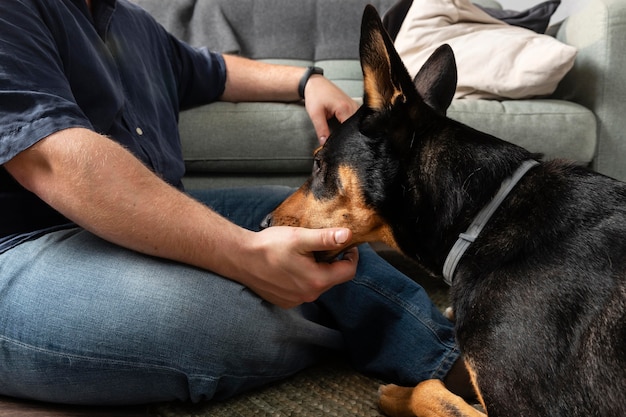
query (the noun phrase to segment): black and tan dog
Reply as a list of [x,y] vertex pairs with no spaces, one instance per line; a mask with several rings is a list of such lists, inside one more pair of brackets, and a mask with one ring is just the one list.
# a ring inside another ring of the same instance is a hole
[[[434,271],[443,271],[452,281],[451,296],[456,318],[457,338],[480,399],[489,416],[564,417],[626,417],[626,185],[572,164],[558,161],[535,163],[535,154],[446,118],[445,113],[455,91],[456,67],[450,47],[439,47],[412,82],[373,8],[368,5],[363,20],[360,51],[365,84],[364,104],[316,153],[312,177],[268,217],[267,225],[290,225],[314,228],[344,226],[353,229],[355,243],[380,240],[390,245]],[[397,416],[480,416],[484,415],[445,389],[439,381],[424,381],[414,389],[386,386],[381,388],[381,406],[387,414]]]

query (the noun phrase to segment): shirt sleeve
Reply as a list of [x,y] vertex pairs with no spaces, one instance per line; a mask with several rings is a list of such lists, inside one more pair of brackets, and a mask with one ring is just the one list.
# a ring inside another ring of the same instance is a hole
[[183,109],[209,103],[217,100],[224,93],[226,78],[226,66],[223,58],[221,54],[214,53],[206,48],[194,48],[170,35],[170,40],[177,59],[180,71],[180,83],[179,87],[180,101],[180,107]]
[[91,127],[90,123],[75,101],[68,81],[63,71],[63,63],[45,20],[35,7],[29,2],[8,1],[2,7],[0,15],[0,127],[0,164],[5,163],[19,153],[54,132],[71,127]]

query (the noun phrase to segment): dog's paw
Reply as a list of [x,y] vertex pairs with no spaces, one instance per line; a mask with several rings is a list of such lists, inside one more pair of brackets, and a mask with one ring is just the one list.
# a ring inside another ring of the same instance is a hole
[[387,385],[381,385],[378,390],[379,398],[379,406],[386,415],[392,417],[415,417],[415,414],[411,410],[411,398],[413,391],[413,387],[403,387],[392,384]]

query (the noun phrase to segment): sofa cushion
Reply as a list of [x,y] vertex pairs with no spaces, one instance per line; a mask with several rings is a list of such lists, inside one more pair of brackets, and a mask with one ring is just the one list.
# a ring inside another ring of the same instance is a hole
[[463,100],[454,100],[448,111],[448,116],[477,129],[514,143],[531,151],[543,154],[545,159],[565,158],[587,166],[592,160],[596,151],[596,117],[590,110],[578,104],[562,100],[537,99],[531,100],[507,100],[503,101],[487,100]]
[[[551,18],[561,2],[560,0],[549,0],[522,11],[505,10],[498,4],[493,5],[489,4],[481,5],[480,2],[474,1],[472,2],[491,16],[508,24],[521,27],[532,30],[538,33],[545,33]],[[400,0],[387,11],[383,17],[383,23],[391,38],[395,40],[406,16],[414,0]]]
[[362,13],[367,4],[373,4],[382,15],[396,0],[301,0],[293,1],[257,0],[175,0],[159,2],[152,0],[133,0],[152,14],[175,36],[195,46],[206,46],[215,51],[238,54],[255,59],[279,58],[314,60],[357,58]]
[[180,130],[184,157],[188,173],[209,172],[235,173],[250,172],[266,173],[287,172],[308,172],[311,168],[311,156],[318,143],[310,120],[302,105],[296,104],[268,103],[233,103],[219,102],[180,112]]
[[[309,118],[301,104],[255,103],[215,103],[210,105],[182,112],[180,125],[184,157],[189,174],[209,173],[264,174],[284,173],[305,175],[311,171],[312,154],[318,143]],[[596,147],[596,127],[595,116],[587,109],[577,104],[560,100],[527,100],[505,101],[477,100],[454,100],[448,112],[448,116],[475,128],[524,147],[534,152],[542,153],[546,159],[565,158],[588,165],[593,158]]]
[[545,33],[553,14],[561,3],[561,0],[549,0],[536,5],[528,9],[520,11],[512,10],[503,10],[500,8],[493,8],[478,6],[491,16],[508,24],[525,28],[541,34]]
[[395,45],[413,77],[437,47],[446,42],[454,49],[458,70],[458,83],[456,97],[489,98],[522,98],[552,94],[562,78],[573,65],[577,50],[549,36],[535,33],[529,30],[508,25],[490,16],[468,0],[414,0],[395,39]]

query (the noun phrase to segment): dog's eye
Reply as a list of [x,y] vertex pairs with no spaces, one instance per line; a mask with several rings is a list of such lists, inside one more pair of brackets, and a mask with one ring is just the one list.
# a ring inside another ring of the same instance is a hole
[[320,172],[321,168],[321,162],[319,158],[315,158],[314,160],[313,169],[313,174],[316,174]]

